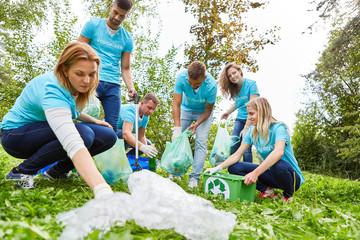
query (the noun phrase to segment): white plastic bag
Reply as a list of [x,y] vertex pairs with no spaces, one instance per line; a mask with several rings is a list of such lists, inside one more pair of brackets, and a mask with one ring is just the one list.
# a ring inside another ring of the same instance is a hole
[[115,193],[106,198],[89,200],[83,207],[57,215],[57,219],[67,225],[59,239],[81,239],[85,237],[94,230],[97,229],[103,234],[110,230],[111,226],[118,225],[124,226],[125,222],[134,219],[137,225],[151,229],[168,229],[173,228],[178,233],[184,236],[188,239],[204,240],[211,239],[217,240],[228,239],[236,223],[236,216],[232,213],[215,209],[211,202],[195,195],[186,193],[180,186],[168,179],[162,177],[148,170],[144,170],[131,174],[128,180],[128,184],[131,195],[124,193]]
[[217,132],[212,150],[209,159],[210,164],[214,167],[220,164],[226,160],[230,155],[230,151],[231,147],[239,141],[240,141],[240,137],[237,142],[236,140],[235,143],[232,138],[235,136],[230,136],[227,130],[227,122],[225,123],[225,127],[222,127],[219,121]]

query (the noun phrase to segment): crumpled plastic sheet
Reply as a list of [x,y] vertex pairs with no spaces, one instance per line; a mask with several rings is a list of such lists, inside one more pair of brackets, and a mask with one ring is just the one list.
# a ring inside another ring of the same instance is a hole
[[173,228],[178,233],[184,236],[188,239],[214,239],[219,240],[228,238],[236,223],[236,216],[232,213],[215,209],[211,202],[195,195],[186,193],[182,188],[175,183],[152,172],[147,170],[142,171],[131,174],[128,180],[128,185],[131,195],[125,193],[117,192],[112,195],[99,199],[93,199],[89,201],[82,207],[58,214],[57,219],[66,225],[66,226],[59,239],[81,239],[85,237],[94,230],[98,228],[104,235],[113,226],[118,225],[123,226],[126,221],[133,219],[137,225],[151,229],[168,229]]

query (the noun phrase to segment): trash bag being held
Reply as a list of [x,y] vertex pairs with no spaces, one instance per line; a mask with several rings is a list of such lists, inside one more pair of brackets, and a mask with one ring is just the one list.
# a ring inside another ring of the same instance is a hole
[[217,132],[212,150],[209,159],[210,164],[214,167],[220,164],[226,160],[230,155],[230,148],[241,140],[238,136],[238,140],[234,142],[231,138],[235,136],[230,136],[227,130],[227,124],[226,122],[225,127],[220,126],[220,123],[219,123]]
[[97,167],[103,176],[107,183],[111,184],[119,182],[120,178],[125,183],[127,183],[127,180],[130,174],[133,173],[132,169],[125,153],[124,143],[124,139],[117,139],[117,140],[114,146],[108,150],[95,156],[94,157],[95,163]]
[[189,137],[193,131],[189,130],[185,130],[177,139],[172,142],[166,142],[166,147],[161,159],[160,166],[166,171],[174,175],[179,176],[185,174],[193,163],[193,156],[189,140]]

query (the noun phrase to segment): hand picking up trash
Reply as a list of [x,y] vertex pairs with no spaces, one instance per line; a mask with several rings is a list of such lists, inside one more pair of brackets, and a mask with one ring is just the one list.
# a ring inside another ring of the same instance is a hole
[[[235,174],[244,176],[244,184],[249,185],[256,183],[256,189],[260,191],[260,197],[272,198],[276,196],[273,189],[276,188],[283,190],[283,194],[282,199],[287,202],[290,202],[295,191],[299,189],[304,180],[303,176],[293,153],[289,133],[285,124],[276,120],[271,114],[271,106],[265,98],[261,97],[251,100],[246,104],[247,108],[248,116],[252,124],[249,130],[246,134],[238,150],[227,159],[226,161],[215,167],[206,169],[205,173],[213,174],[221,171],[227,167],[230,174]],[[264,160],[260,165],[246,162],[238,162],[246,151],[253,144]]]
[[[158,152],[156,148],[152,144],[150,140],[146,138],[145,131],[146,133],[146,128],[151,116],[160,102],[156,95],[152,93],[147,93],[139,104],[138,103],[130,104],[124,104],[121,108],[116,133],[119,139],[125,139],[125,149],[132,148],[126,155],[136,155],[135,151],[139,150],[139,155],[145,154],[149,158],[157,156]],[[132,133],[135,131],[135,134]]]
[[172,111],[174,123],[174,130],[172,140],[175,141],[186,129],[191,130],[192,134],[196,134],[195,141],[195,149],[193,159],[193,172],[189,174],[190,179],[189,183],[189,187],[197,187],[200,174],[203,170],[205,160],[207,153],[207,142],[211,124],[213,109],[216,99],[217,87],[217,83],[213,77],[206,71],[206,67],[204,63],[197,61],[193,61],[188,67],[188,69],[179,73],[176,79],[173,100],[173,106]]
[[[92,157],[111,148],[116,143],[116,135],[110,124],[90,116],[82,111],[91,99],[96,99],[95,90],[99,83],[98,75],[100,62],[98,54],[87,43],[77,42],[71,42],[63,50],[53,71],[38,76],[32,79],[25,87],[12,108],[2,119],[2,134],[1,143],[6,151],[11,155],[19,158],[26,159],[7,174],[6,179],[14,181],[22,188],[35,188],[33,177],[40,169],[57,162],[44,173],[50,179],[68,178],[68,172],[75,168],[88,185],[94,192],[96,198],[100,196],[113,193],[110,187],[107,183],[94,164]],[[82,72],[82,77],[79,77],[78,72]],[[74,122],[75,119],[82,122]]]

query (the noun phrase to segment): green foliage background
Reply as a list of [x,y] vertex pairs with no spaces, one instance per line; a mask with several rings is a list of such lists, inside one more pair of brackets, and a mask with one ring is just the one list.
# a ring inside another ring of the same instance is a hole
[[351,178],[356,179],[360,178],[360,80],[360,37],[360,19],[359,2],[355,4],[355,14],[348,18],[337,18],[334,24],[334,29],[330,34],[328,46],[323,52],[316,65],[316,69],[306,76],[307,94],[309,101],[305,103],[304,108],[297,113],[297,119],[292,140],[295,154],[302,168],[310,171]]

